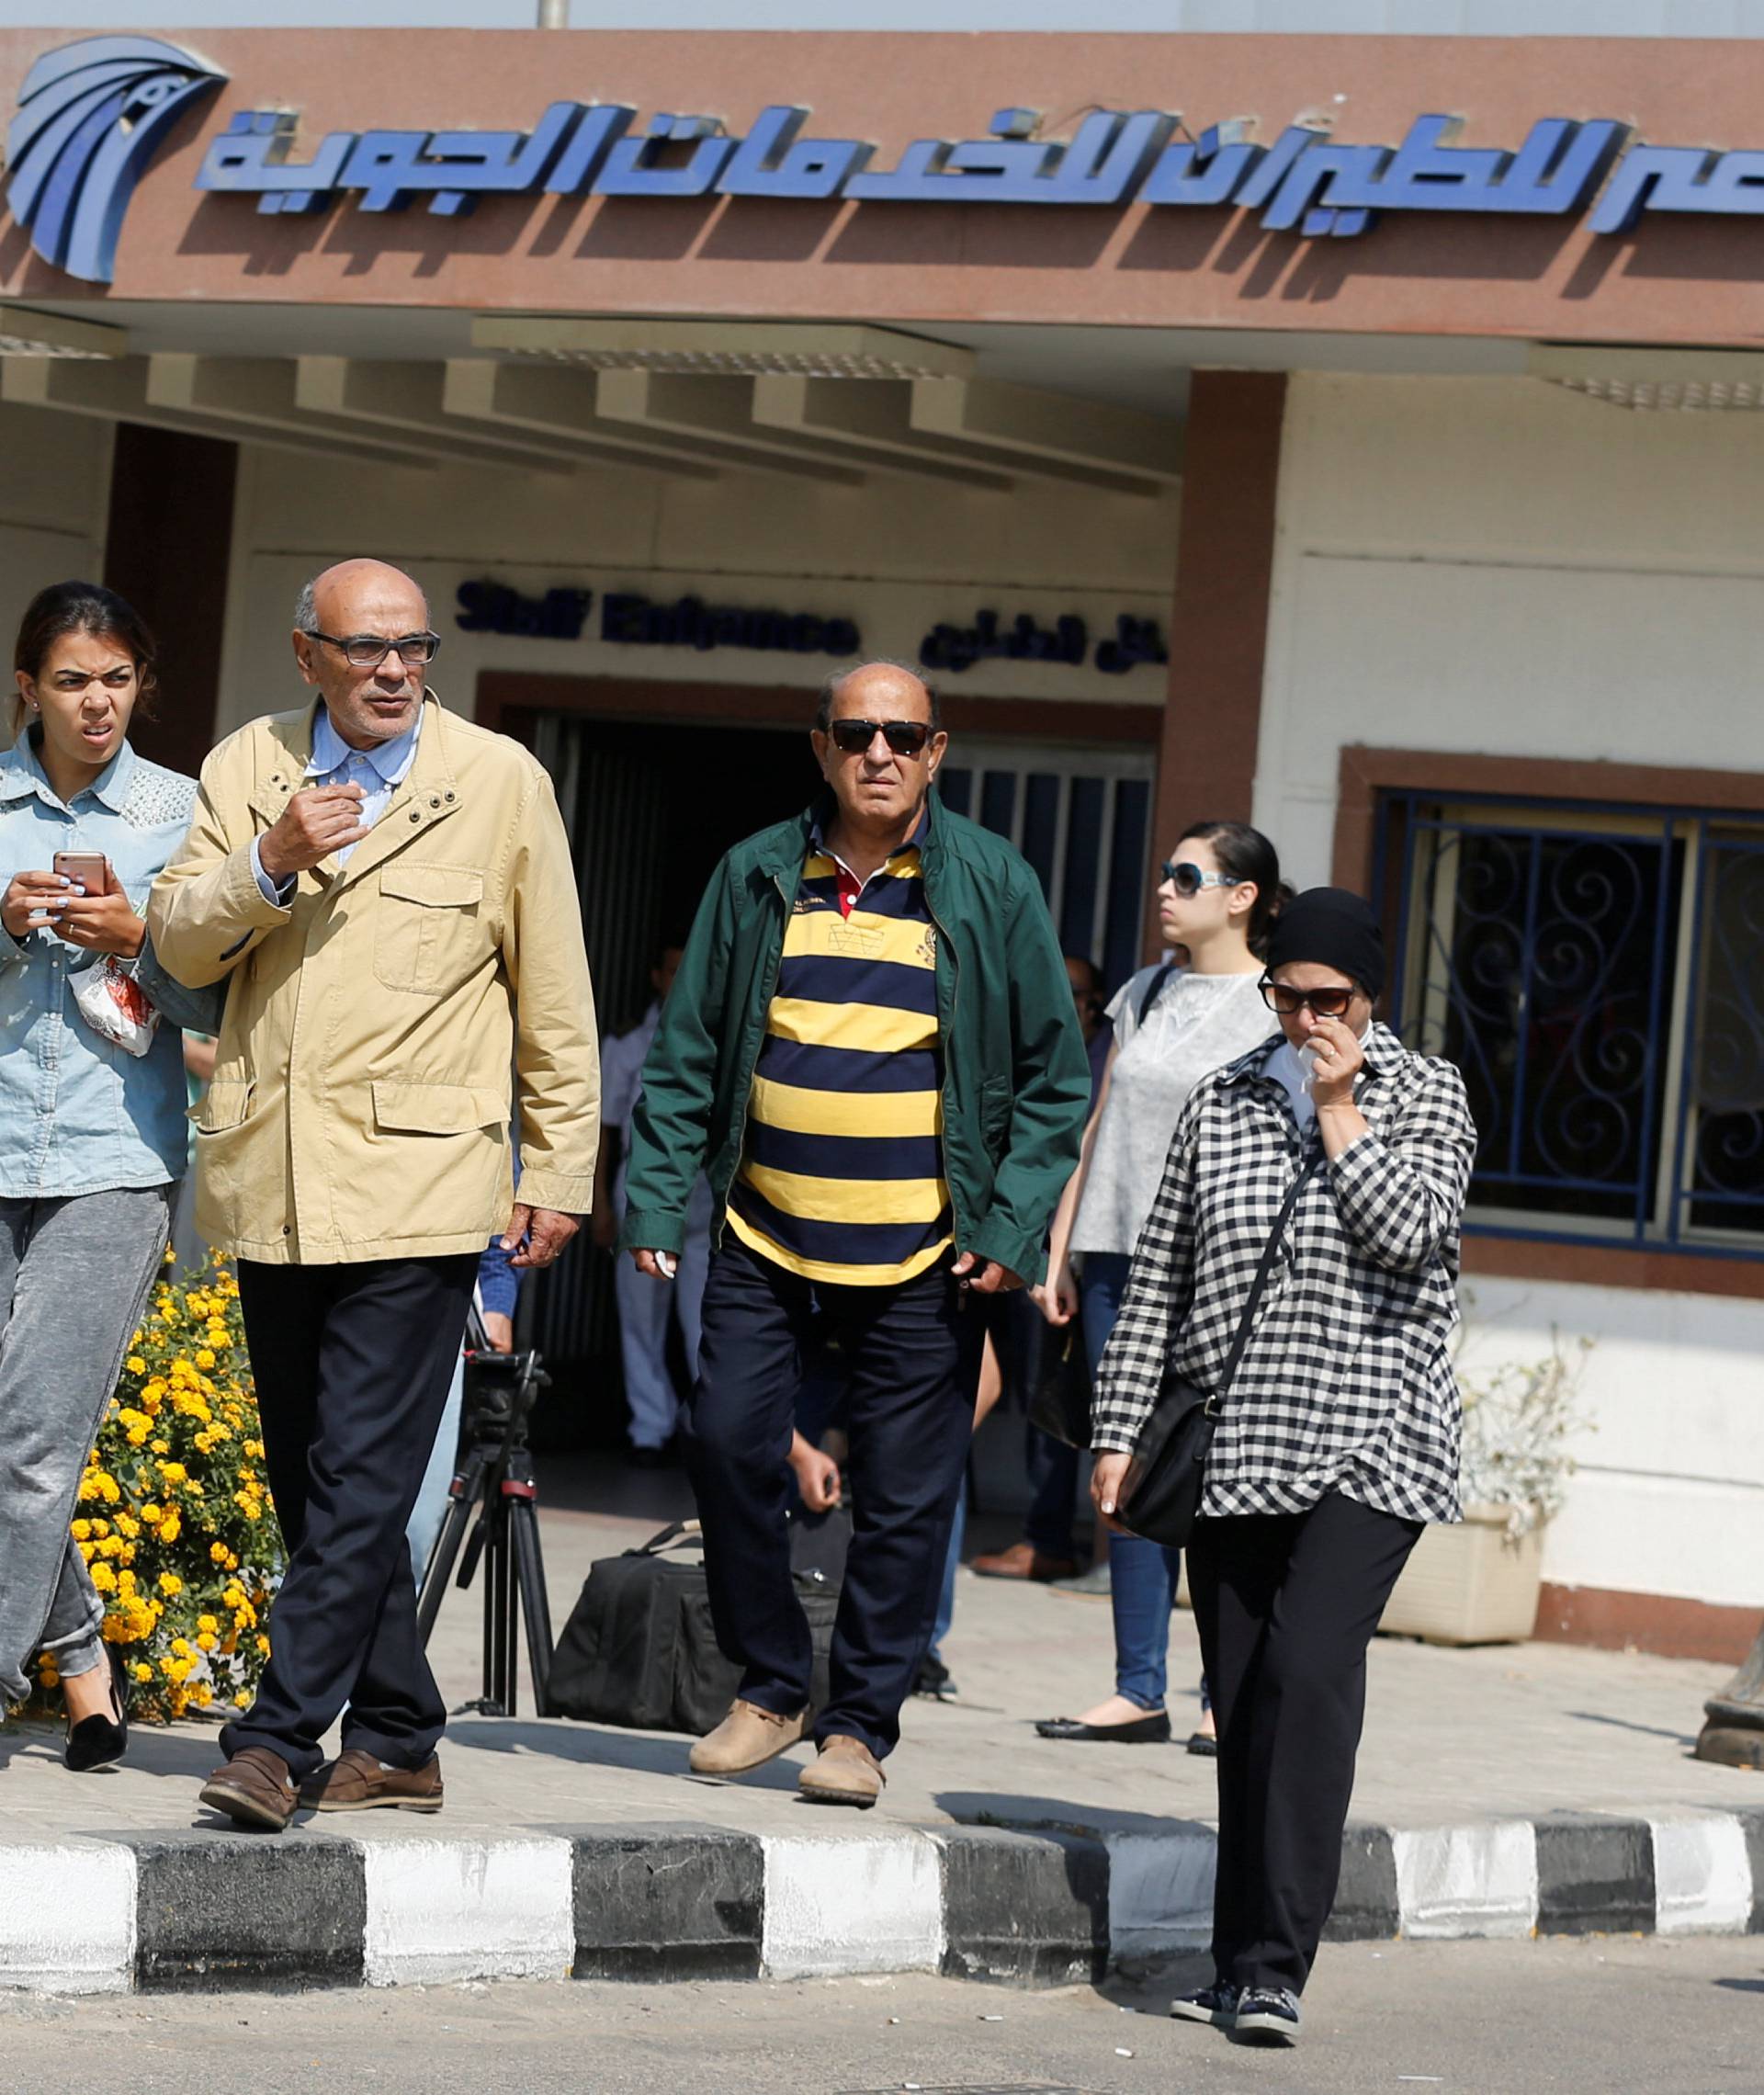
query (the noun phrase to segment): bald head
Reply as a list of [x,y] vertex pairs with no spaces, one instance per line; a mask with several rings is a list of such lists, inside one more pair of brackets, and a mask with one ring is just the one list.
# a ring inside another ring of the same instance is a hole
[[[388,562],[354,557],[325,569],[301,590],[295,611],[294,652],[303,679],[320,690],[332,722],[346,743],[360,749],[398,738],[414,723],[421,707],[427,654],[421,647],[411,650],[418,659],[407,661],[395,643],[435,640],[428,630],[428,608],[424,592],[412,577]],[[350,653],[369,656],[374,641],[386,642],[377,660],[351,662]]]
[[297,632],[357,630],[345,618],[364,598],[376,603],[384,597],[396,597],[402,606],[414,608],[413,623],[403,626],[402,631],[420,630],[428,625],[426,596],[412,577],[391,564],[367,557],[356,557],[335,563],[311,579],[301,589],[295,610],[294,628]]
[[812,740],[824,778],[839,804],[839,826],[848,838],[861,833],[890,849],[914,829],[948,742],[940,729],[935,691],[921,674],[902,663],[876,660],[837,674],[823,686]]

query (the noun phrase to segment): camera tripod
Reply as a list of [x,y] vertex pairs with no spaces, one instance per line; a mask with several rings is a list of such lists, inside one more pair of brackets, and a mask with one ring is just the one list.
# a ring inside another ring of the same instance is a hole
[[537,1512],[537,1494],[526,1427],[538,1390],[549,1384],[535,1351],[503,1354],[492,1350],[474,1304],[467,1330],[462,1455],[449,1489],[449,1507],[422,1580],[418,1604],[419,1633],[426,1644],[458,1560],[457,1587],[468,1590],[481,1561],[484,1568],[482,1695],[463,1707],[493,1716],[517,1715],[516,1646],[523,1620],[537,1715],[551,1715],[549,1682],[553,1642]]

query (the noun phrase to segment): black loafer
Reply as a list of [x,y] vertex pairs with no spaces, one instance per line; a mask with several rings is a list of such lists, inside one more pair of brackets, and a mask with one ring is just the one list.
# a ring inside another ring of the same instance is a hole
[[127,1750],[129,1684],[126,1670],[114,1645],[104,1648],[112,1683],[115,1719],[96,1714],[73,1726],[67,1734],[63,1756],[64,1765],[70,1772],[86,1772],[114,1765],[122,1760]]
[[1094,1725],[1065,1717],[1037,1721],[1035,1727],[1038,1736],[1051,1739],[1124,1743],[1168,1743],[1172,1737],[1170,1720],[1167,1711],[1151,1712],[1140,1718],[1115,1725]]

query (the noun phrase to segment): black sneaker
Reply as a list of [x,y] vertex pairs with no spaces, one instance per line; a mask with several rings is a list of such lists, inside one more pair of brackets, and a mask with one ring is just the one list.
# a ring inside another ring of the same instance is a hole
[[1227,2028],[1232,2026],[1237,2012],[1239,1997],[1238,1987],[1228,1982],[1217,1982],[1178,1996],[1171,2001],[1169,2011],[1172,2018],[1210,2024],[1216,2027]]
[[1301,2015],[1298,1997],[1289,1989],[1267,1987],[1246,1988],[1239,1994],[1232,2026],[1237,2034],[1258,2036],[1272,2044],[1291,2044],[1296,2042],[1301,2025]]

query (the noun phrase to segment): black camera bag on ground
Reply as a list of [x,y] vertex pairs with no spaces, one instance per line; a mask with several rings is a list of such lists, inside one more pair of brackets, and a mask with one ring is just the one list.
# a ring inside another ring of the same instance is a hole
[[[675,1523],[639,1547],[594,1563],[556,1648],[549,1682],[553,1708],[567,1717],[624,1727],[704,1735],[723,1719],[738,1692],[741,1669],[719,1651],[713,1632],[703,1562],[667,1556],[675,1544],[699,1542],[699,1523]],[[797,1582],[814,1643],[811,1705],[820,1709],[829,1698],[828,1657],[838,1599],[837,1589],[817,1573],[797,1573]]]

